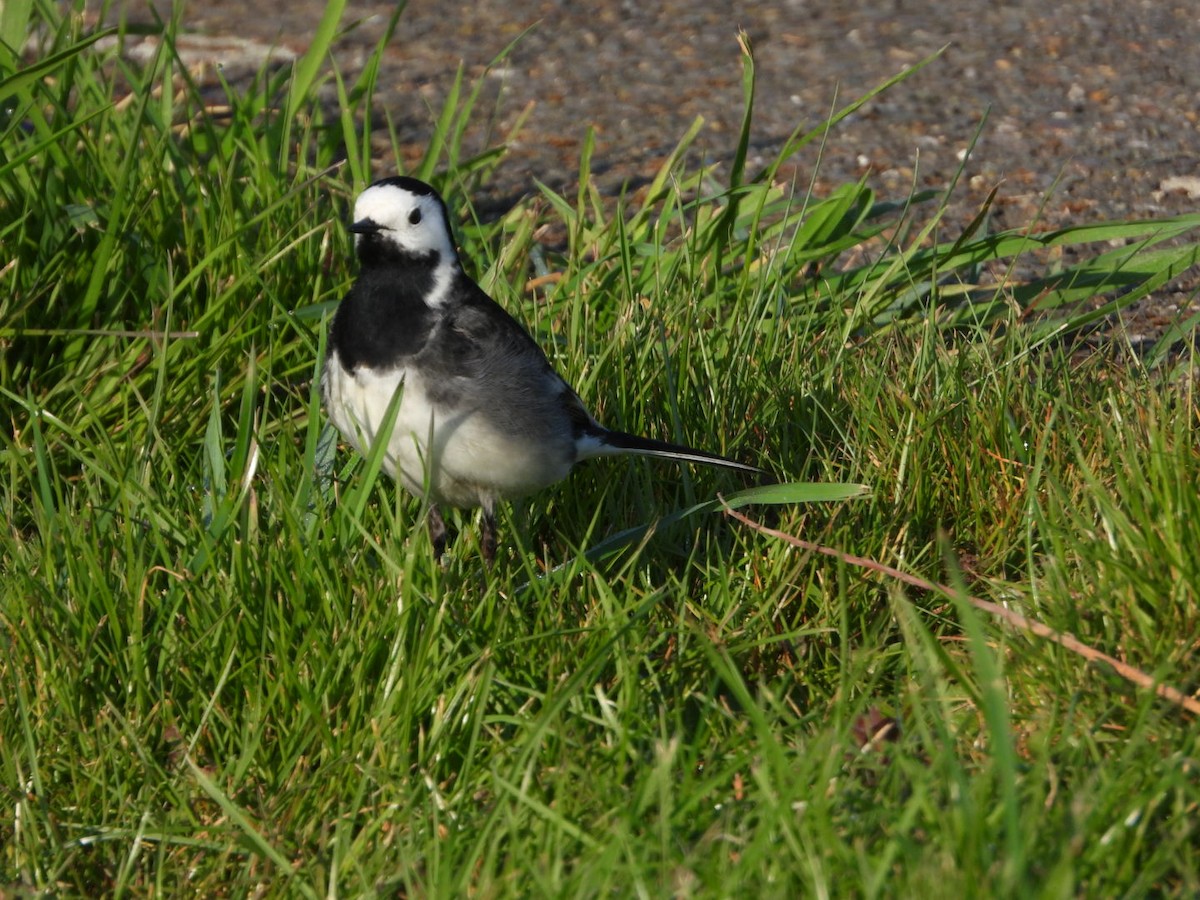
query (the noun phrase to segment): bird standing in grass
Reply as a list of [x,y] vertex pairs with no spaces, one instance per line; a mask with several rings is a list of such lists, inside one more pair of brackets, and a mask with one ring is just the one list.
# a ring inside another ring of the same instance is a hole
[[531,494],[564,478],[579,460],[602,456],[637,454],[719,466],[759,474],[763,470],[707,452],[604,428],[592,417],[574,391],[555,371],[531,336],[463,271],[452,237],[446,205],[432,187],[412,177],[390,177],[372,184],[356,198],[352,225],[360,268],[358,278],[335,312],[322,384],[327,414],[346,439],[362,454],[371,447],[394,399],[400,391],[393,429],[387,439],[384,468],[410,492],[429,501],[429,528],[436,554],[443,554],[448,533],[438,505],[482,509],[481,551],[490,564],[497,548],[495,504]]

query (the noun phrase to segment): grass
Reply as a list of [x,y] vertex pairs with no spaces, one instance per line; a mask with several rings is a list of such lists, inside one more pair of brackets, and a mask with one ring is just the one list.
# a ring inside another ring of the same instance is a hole
[[[986,210],[965,233],[943,234],[944,196],[878,199],[861,183],[819,198],[763,172],[696,168],[690,132],[636,206],[600,198],[583,155],[577,196],[541,192],[493,223],[472,216],[469,195],[502,158],[463,153],[463,129],[479,96],[459,77],[420,175],[434,177],[460,215],[463,254],[480,279],[531,331],[604,422],[769,463],[788,483],[743,512],[784,532],[948,587],[920,591],[881,571],[795,547],[716,512],[707,502],[745,487],[726,475],[644,462],[598,462],[504,515],[501,562],[483,571],[468,516],[447,566],[434,565],[417,505],[366,462],[328,440],[315,386],[330,312],[354,274],[344,216],[371,171],[364,131],[376,63],[351,83],[324,64],[342,9],[334,4],[306,59],[229,95],[227,117],[206,106],[166,40],[146,68],[133,69],[76,19],[40,3],[4,5],[4,40],[36,24],[44,42],[34,64],[0,52],[0,410],[0,505],[0,892],[16,895],[749,895],[1195,895],[1198,726],[1181,707],[969,604],[967,593],[1027,616],[1191,693],[1200,578],[1200,419],[1192,345],[1124,364],[1072,344],[1074,330],[1145,295],[1195,262],[1197,217],[988,234]],[[1041,248],[1076,246],[1083,261],[1055,272]],[[820,493],[860,482],[870,496],[817,504]],[[312,99],[330,81],[342,106],[327,114]],[[752,125],[753,59],[746,47],[747,132]],[[837,136],[798,132],[788,147]]]

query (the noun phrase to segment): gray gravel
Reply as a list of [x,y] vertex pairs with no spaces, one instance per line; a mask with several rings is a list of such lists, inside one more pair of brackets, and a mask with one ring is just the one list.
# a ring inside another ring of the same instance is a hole
[[[840,124],[827,138],[815,183],[818,194],[864,174],[882,198],[902,199],[913,185],[942,188],[952,179],[985,114],[987,122],[964,172],[956,203],[964,220],[997,184],[999,225],[1016,227],[1040,218],[1048,226],[1103,219],[1172,215],[1200,206],[1200,5],[1182,0],[1104,0],[985,2],[942,0],[743,3],[668,0],[662,3],[480,2],[460,5],[414,1],[407,7],[385,57],[379,99],[396,121],[408,160],[419,159],[458,64],[464,63],[469,78],[485,78],[484,111],[495,111],[492,135],[504,134],[529,103],[535,104],[492,185],[492,202],[507,203],[532,190],[534,178],[566,190],[577,180],[579,151],[589,125],[598,131],[593,168],[603,189],[614,193],[651,175],[698,115],[706,120],[695,159],[728,160],[736,141],[742,110],[739,26],[749,34],[756,52],[759,83],[753,139],[757,162],[768,161],[796,126],[817,126],[830,111],[945,45],[944,55]],[[323,9],[321,3],[221,0],[189,5],[184,28],[209,36],[232,36],[301,53]],[[337,59],[348,74],[357,71],[384,27],[391,4],[351,4],[361,23],[337,48]],[[1146,326],[1197,305],[1191,280],[1157,297]],[[790,175],[807,185],[816,162],[815,150],[797,157]],[[468,149],[483,149],[489,118],[482,114]],[[509,57],[493,68],[491,62],[519,37]],[[395,169],[393,160],[380,159],[381,172]]]

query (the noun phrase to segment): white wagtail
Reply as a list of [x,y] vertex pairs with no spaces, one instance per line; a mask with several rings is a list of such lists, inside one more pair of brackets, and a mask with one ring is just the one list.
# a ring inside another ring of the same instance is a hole
[[446,205],[432,187],[412,177],[391,177],[376,182],[358,196],[351,225],[361,272],[335,313],[322,381],[323,397],[330,418],[350,444],[363,454],[370,448],[396,394],[400,394],[383,466],[412,494],[430,500],[429,527],[436,554],[444,552],[447,531],[437,504],[482,508],[481,551],[490,564],[496,552],[496,501],[523,497],[563,479],[579,460],[600,456],[638,454],[709,464],[760,474],[762,470],[703,451],[607,429],[592,417],[574,391],[554,370],[533,338],[463,271],[452,237]]

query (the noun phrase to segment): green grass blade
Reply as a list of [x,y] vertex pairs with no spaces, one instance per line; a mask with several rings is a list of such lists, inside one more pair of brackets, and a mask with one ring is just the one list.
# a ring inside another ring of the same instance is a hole
[[289,88],[283,123],[283,135],[280,147],[280,153],[290,153],[290,130],[292,124],[309,101],[318,74],[327,61],[330,48],[337,34],[346,6],[346,0],[329,0],[325,5],[321,18],[310,39],[308,48],[295,66]]
[[43,79],[78,57],[96,43],[119,33],[119,28],[109,27],[95,32],[74,42],[71,46],[36,61],[0,79],[0,101],[28,90]]
[[186,761],[191,776],[208,797],[216,803],[254,850],[280,870],[288,881],[289,887],[299,892],[302,896],[315,899],[318,895],[310,886],[295,877],[297,873],[287,858],[274,846],[265,837],[254,825],[246,814],[205,772],[205,771],[188,757]]

